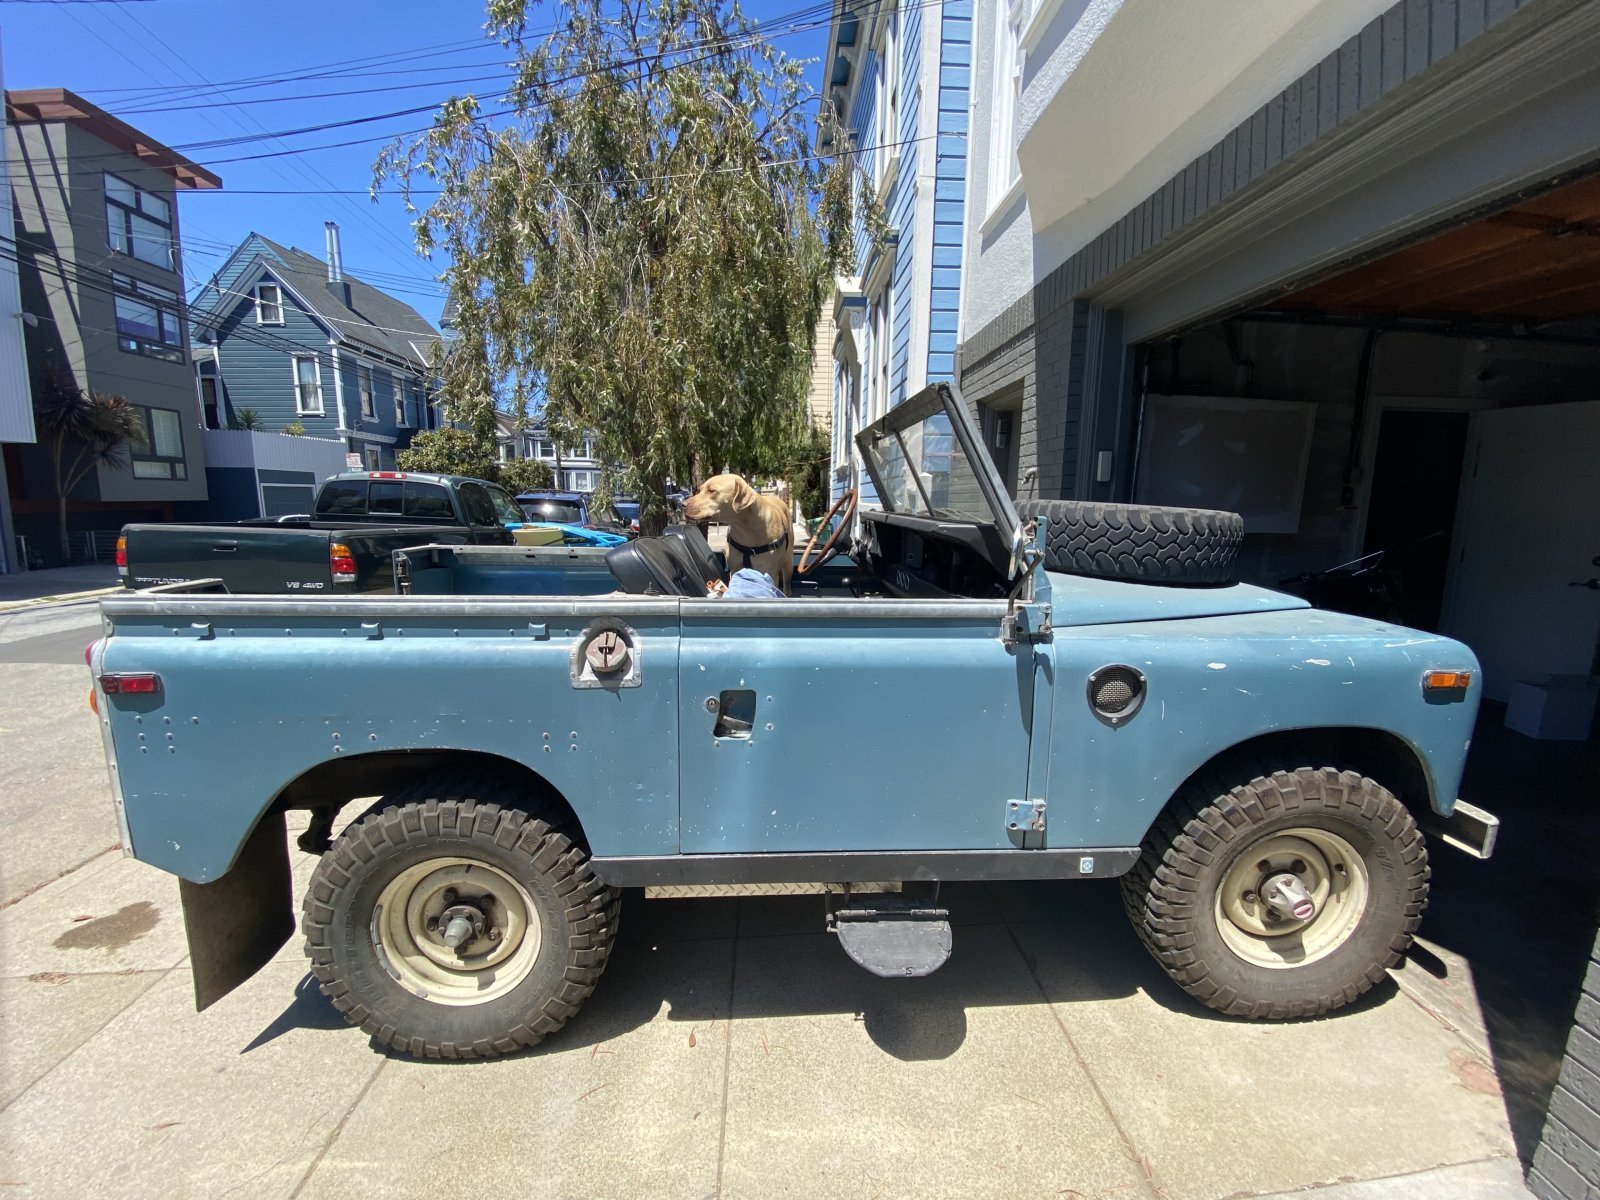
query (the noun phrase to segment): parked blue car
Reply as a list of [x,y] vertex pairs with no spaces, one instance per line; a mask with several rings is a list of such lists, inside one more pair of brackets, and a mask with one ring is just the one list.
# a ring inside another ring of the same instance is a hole
[[[106,632],[89,656],[121,837],[129,854],[179,877],[198,1006],[205,1007],[266,964],[296,929],[284,814],[309,811],[302,847],[322,855],[299,910],[310,967],[334,1006],[383,1045],[423,1058],[472,1058],[512,1052],[560,1030],[592,993],[612,952],[623,887],[650,897],[800,891],[823,895],[818,915],[855,961],[884,977],[924,975],[946,961],[954,934],[936,888],[945,879],[1118,879],[1135,932],[1176,984],[1220,1012],[1265,1020],[1323,1015],[1365,994],[1404,953],[1428,900],[1429,852],[1445,843],[1487,858],[1497,822],[1456,797],[1481,692],[1478,663],[1464,644],[1234,581],[1243,522],[1234,514],[1067,501],[1013,503],[960,394],[941,384],[903,402],[856,439],[881,509],[841,498],[826,546],[803,561],[788,599],[707,598],[706,583],[725,570],[691,526],[605,550],[610,592],[589,549],[528,551],[537,569],[586,571],[584,587],[489,595],[521,555],[509,547],[408,551],[404,595],[324,598],[141,594],[101,599]],[[332,838],[334,816],[354,797],[379,800]]]

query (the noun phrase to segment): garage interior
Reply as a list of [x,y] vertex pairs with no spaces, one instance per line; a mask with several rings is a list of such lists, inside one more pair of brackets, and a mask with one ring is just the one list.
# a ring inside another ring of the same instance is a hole
[[1538,1143],[1595,937],[1600,891],[1600,822],[1589,819],[1600,755],[1594,732],[1597,645],[1600,637],[1600,173],[1520,195],[1431,235],[1254,302],[1250,307],[1137,347],[1136,500],[1245,512],[1244,577],[1307,595],[1318,603],[1457,637],[1473,647],[1483,665],[1486,694],[1461,795],[1501,816],[1500,846],[1488,864],[1448,851],[1434,853],[1434,898],[1406,972],[1441,1021],[1456,1020],[1475,991],[1520,1154],[1527,1161]]

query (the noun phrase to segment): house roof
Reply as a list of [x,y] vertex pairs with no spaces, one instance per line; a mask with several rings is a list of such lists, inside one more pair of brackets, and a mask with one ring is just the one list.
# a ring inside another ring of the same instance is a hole
[[408,304],[364,282],[347,271],[342,276],[349,285],[350,300],[348,304],[327,285],[327,263],[306,252],[256,235],[278,260],[270,268],[345,339],[377,348],[391,355],[427,365],[430,345],[441,336],[437,329]]
[[[385,356],[424,367],[430,366],[430,346],[442,335],[410,305],[345,272],[342,280],[349,285],[349,303],[328,284],[326,263],[299,248],[285,246],[253,232],[232,253],[191,305],[191,318],[197,328],[214,325],[249,299],[248,290],[268,272],[310,310],[313,316],[343,341],[355,343]],[[227,276],[234,280],[225,292],[218,281]],[[244,267],[236,275],[231,268],[242,260]]]
[[13,123],[46,122],[73,122],[98,139],[170,175],[179,189],[216,189],[223,186],[220,177],[111,114],[62,87],[6,91],[7,119]]

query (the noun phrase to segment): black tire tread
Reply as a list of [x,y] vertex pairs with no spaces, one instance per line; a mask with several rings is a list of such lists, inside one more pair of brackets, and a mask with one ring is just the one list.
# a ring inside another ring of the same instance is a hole
[[[1213,1009],[1237,1017],[1279,1020],[1320,1016],[1350,1004],[1382,980],[1407,952],[1426,905],[1431,874],[1424,838],[1408,810],[1385,787],[1355,771],[1333,767],[1279,769],[1261,763],[1250,771],[1213,772],[1192,780],[1166,808],[1147,834],[1138,863],[1122,880],[1124,904],[1137,935],[1164,970],[1191,995]],[[1232,849],[1233,836],[1276,816],[1319,808],[1356,809],[1365,821],[1375,822],[1394,840],[1407,871],[1403,929],[1391,940],[1384,957],[1340,990],[1307,997],[1289,1004],[1252,1001],[1212,978],[1210,968],[1196,950],[1190,929],[1196,920],[1210,919],[1211,895],[1201,895],[1196,875]],[[1249,783],[1234,783],[1243,774],[1249,774]]]
[[1047,518],[1045,566],[1048,570],[1083,576],[1141,582],[1219,586],[1237,580],[1237,559],[1244,531],[1240,514],[1211,510],[1065,500],[1032,500],[1016,502],[1022,519]]
[[[306,955],[322,991],[345,1018],[382,1044],[414,1057],[436,1059],[488,1058],[521,1050],[558,1031],[579,1009],[593,991],[609,958],[618,925],[621,893],[601,882],[592,869],[587,852],[555,822],[517,807],[520,796],[499,777],[450,775],[420,779],[389,795],[345,828],[319,862],[301,906]],[[555,889],[566,903],[564,948],[567,958],[561,989],[518,1025],[498,1036],[466,1044],[401,1036],[393,1026],[379,1023],[339,974],[332,947],[335,894],[350,883],[358,867],[375,859],[386,847],[401,847],[413,836],[453,835],[465,830],[527,855],[542,872],[552,875]]]

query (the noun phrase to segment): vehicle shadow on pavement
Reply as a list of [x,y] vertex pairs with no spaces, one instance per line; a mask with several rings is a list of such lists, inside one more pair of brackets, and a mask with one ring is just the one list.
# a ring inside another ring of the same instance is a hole
[[1483,863],[1432,845],[1433,887],[1420,935],[1467,963],[1458,969],[1419,946],[1410,957],[1420,993],[1448,1019],[1481,1020],[1519,1157],[1529,1163],[1538,1145],[1595,942],[1600,888],[1594,865],[1600,854],[1600,833],[1587,802],[1600,764],[1600,742],[1539,742],[1505,728],[1503,706],[1486,704],[1475,731],[1461,796],[1500,815],[1502,827],[1493,859]]
[[[852,1015],[879,1050],[903,1062],[938,1060],[953,1056],[967,1040],[969,1011],[980,1008],[1091,1004],[1140,996],[1193,1019],[1238,1023],[1190,999],[1151,959],[1128,925],[1116,884],[1095,882],[947,884],[939,899],[951,910],[955,946],[949,963],[927,978],[884,980],[855,965],[824,927],[824,904],[818,896],[645,900],[638,891],[626,894],[619,938],[603,979],[579,1015],[557,1035],[526,1052],[534,1056],[600,1047],[661,1018],[692,1029],[729,1021],[750,1020]],[[345,1023],[307,975],[291,1003],[246,1049],[254,1048],[293,1028],[343,1028]],[[1397,988],[1387,980],[1356,1004],[1326,1019],[1335,1019],[1392,1001]],[[373,1048],[392,1057],[397,1054],[374,1041]]]
[[296,1029],[327,1030],[343,1030],[349,1028],[348,1023],[322,993],[315,977],[308,972],[296,985],[293,999],[285,1009],[240,1050],[240,1054],[247,1054]]

